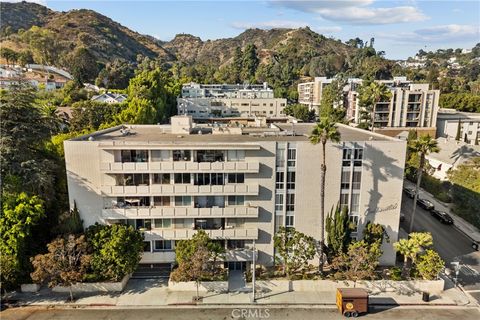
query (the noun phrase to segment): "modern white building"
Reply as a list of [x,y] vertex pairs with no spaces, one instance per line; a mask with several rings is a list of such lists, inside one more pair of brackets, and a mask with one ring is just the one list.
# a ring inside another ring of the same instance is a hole
[[[271,266],[274,262],[273,237],[279,226],[291,226],[319,240],[321,223],[319,215],[321,145],[311,145],[308,138],[314,124],[273,124],[263,127],[196,125],[189,116],[176,116],[171,119],[172,125],[132,125],[116,127],[69,140],[64,142],[70,206],[76,204],[86,226],[96,223],[125,223],[145,231],[145,250],[141,263],[164,263],[174,261],[175,241],[189,238],[201,228],[212,238],[220,242],[227,248],[225,263],[231,269],[245,269],[252,258],[251,244],[255,239],[259,263]],[[340,143],[327,143],[326,212],[338,204],[349,207],[351,220],[357,224],[352,236],[360,237],[368,220],[384,225],[390,240],[383,244],[382,265],[395,264],[395,253],[392,246],[398,236],[406,142],[393,138],[343,125],[337,125],[342,138]]]
[[442,137],[452,139],[452,140],[457,139],[457,134],[460,141],[470,144],[480,143],[480,113],[473,113],[461,112],[454,109],[440,108],[437,117],[436,131],[437,137]]
[[313,81],[307,82],[299,83],[297,87],[298,95],[298,103],[308,106],[310,110],[314,110],[318,115],[318,109],[320,105],[322,96],[323,88],[327,85],[331,83],[333,79],[327,79],[327,77],[315,77]]
[[182,96],[177,99],[177,110],[179,115],[190,115],[195,119],[200,119],[216,117],[253,117],[257,116],[274,117],[285,117],[283,110],[287,103],[286,99],[280,98],[274,98],[273,90],[268,87],[267,83],[260,85],[241,85],[219,84],[208,85],[193,83],[183,84],[182,91]]

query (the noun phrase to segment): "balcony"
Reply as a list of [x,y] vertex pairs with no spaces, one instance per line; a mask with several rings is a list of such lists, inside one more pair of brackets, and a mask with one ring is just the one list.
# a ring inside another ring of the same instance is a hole
[[141,207],[119,208],[103,209],[102,214],[105,219],[148,218],[257,218],[259,210],[258,207],[243,206],[230,206],[232,207],[218,208],[220,207],[204,208],[182,207]]
[[127,162],[123,163],[119,162],[102,162],[100,166],[101,171],[107,173],[153,173],[172,172],[174,171],[179,173],[186,172],[234,172],[255,173],[259,172],[259,161],[246,161],[210,162],[173,162],[169,161],[167,162]]
[[[217,240],[229,239],[248,240],[258,240],[258,228],[230,228],[232,229],[216,230],[204,230],[208,235],[210,239]],[[177,240],[191,239],[198,230],[190,229],[152,229],[152,230],[144,232],[145,240],[156,240],[160,239]]]
[[101,194],[108,196],[147,196],[154,195],[163,196],[200,195],[259,195],[259,184],[237,184],[215,185],[202,185],[202,186],[187,184],[168,184],[164,185],[158,184],[160,185],[142,186],[101,186]]

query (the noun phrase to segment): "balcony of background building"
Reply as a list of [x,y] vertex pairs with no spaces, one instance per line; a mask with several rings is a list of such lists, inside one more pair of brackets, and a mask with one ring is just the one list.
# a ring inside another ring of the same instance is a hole
[[248,161],[238,161],[216,162],[188,162],[190,161],[174,162],[170,161],[166,162],[102,162],[100,166],[101,171],[107,173],[146,172],[144,173],[155,172],[196,172],[198,171],[205,172],[215,171],[230,172],[259,173],[259,161]]
[[[234,228],[236,227],[222,230],[219,229],[215,230],[204,230],[208,235],[210,239],[217,240],[227,239],[250,240],[258,240],[258,228]],[[145,240],[169,239],[174,240],[180,240],[191,239],[195,233],[199,232],[193,228],[186,228],[184,229],[155,229],[144,231]]]

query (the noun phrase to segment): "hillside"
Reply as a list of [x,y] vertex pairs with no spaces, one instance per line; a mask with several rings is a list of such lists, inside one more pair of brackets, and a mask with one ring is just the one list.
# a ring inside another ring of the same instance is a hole
[[16,32],[20,29],[26,30],[35,25],[38,26],[43,26],[49,18],[53,17],[56,13],[46,7],[34,3],[22,2],[16,3],[0,2],[0,13],[1,21],[0,34]]
[[[23,3],[2,3],[2,29],[11,26],[11,30],[16,30],[20,27],[27,30],[33,26],[41,27],[41,31],[45,30],[55,37],[56,53],[59,57],[65,56],[79,46],[88,48],[98,61],[105,63],[117,58],[124,59],[130,61],[135,61],[138,54],[153,58],[159,57],[166,60],[173,60],[174,56],[165,50],[154,38],[142,35],[127,28],[105,16],[91,10],[73,10],[66,12],[55,12],[37,4]],[[32,50],[31,45],[25,38],[16,33],[1,37],[2,46],[11,48],[17,51]],[[17,22],[22,20],[22,26]]]

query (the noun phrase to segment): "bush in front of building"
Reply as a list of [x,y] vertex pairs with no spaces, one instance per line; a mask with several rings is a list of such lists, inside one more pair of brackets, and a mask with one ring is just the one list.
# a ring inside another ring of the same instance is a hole
[[86,231],[86,236],[91,252],[91,260],[90,273],[85,279],[99,281],[97,280],[119,281],[125,276],[133,272],[139,264],[143,250],[143,235],[131,226],[117,224],[113,225],[101,225],[97,223],[89,227]]

